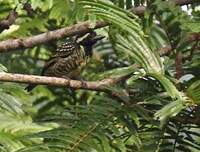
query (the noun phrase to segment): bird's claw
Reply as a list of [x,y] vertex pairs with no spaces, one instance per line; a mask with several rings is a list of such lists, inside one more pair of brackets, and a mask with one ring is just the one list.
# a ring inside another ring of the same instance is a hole
[[81,82],[81,84],[83,88],[86,88],[87,87],[87,83],[82,79],[80,80]]

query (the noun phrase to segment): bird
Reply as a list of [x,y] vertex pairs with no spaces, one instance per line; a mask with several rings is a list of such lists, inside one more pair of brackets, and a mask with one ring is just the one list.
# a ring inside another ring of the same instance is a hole
[[[46,62],[42,70],[41,74],[42,76],[59,77],[69,79],[78,79],[78,77],[82,68],[84,67],[93,53],[93,47],[96,42],[103,39],[105,37],[101,35],[97,35],[96,32],[92,31],[80,39],[80,36],[77,36],[77,38],[73,40],[70,39],[61,45],[57,47],[57,48],[54,55]],[[30,84],[24,89],[29,92],[36,87],[36,84]]]

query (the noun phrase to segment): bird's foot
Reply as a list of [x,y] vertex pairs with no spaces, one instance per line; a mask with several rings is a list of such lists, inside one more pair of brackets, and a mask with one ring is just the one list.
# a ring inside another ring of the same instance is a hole
[[87,88],[87,84],[85,80],[81,78],[81,80],[80,78],[81,84],[83,88]]
[[62,78],[69,80],[70,80],[70,78],[66,76],[62,76]]

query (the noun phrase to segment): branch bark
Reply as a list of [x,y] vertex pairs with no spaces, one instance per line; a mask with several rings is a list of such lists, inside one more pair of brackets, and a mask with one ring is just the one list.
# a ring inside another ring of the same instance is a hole
[[191,124],[200,125],[200,118],[196,116],[197,117],[176,117],[173,119],[174,121],[179,122],[183,124]]
[[183,6],[181,5],[186,5],[191,4],[199,1],[197,0],[175,0],[175,4],[178,5]]
[[[187,37],[186,42],[188,42],[189,43],[195,41],[200,41],[200,33],[192,33]],[[159,52],[160,56],[169,55],[170,51],[171,53],[172,47],[169,45],[164,47],[159,49]]]
[[52,31],[48,31],[48,32],[33,36],[21,39],[11,39],[3,41],[0,42],[0,52],[7,52],[13,50],[19,49],[30,48],[40,44],[43,44],[53,40],[57,40],[62,38],[79,34],[87,33],[94,29],[104,27],[108,25],[107,23],[101,21],[97,21],[95,26],[96,27],[92,28],[92,24],[91,24],[87,21],[82,23],[81,23],[73,25],[74,26],[67,27]]
[[[145,6],[140,6],[136,7],[133,7],[130,11],[134,13],[135,14],[137,14],[139,16],[143,16],[146,8]],[[197,0],[176,0],[174,1],[176,5],[181,5],[179,6],[191,4],[197,2]]]
[[25,83],[29,83],[43,85],[59,86],[72,88],[77,89],[81,89],[97,91],[102,91],[104,92],[109,91],[107,87],[115,84],[124,79],[125,77],[114,78],[110,78],[104,79],[100,81],[83,81],[67,79],[54,77],[50,77],[33,75],[14,74],[10,73],[0,72],[0,81],[5,82],[10,82]]
[[30,17],[34,17],[35,12],[36,13],[34,9],[32,8],[31,4],[27,1],[28,2],[24,3],[23,9],[26,10],[28,16]]
[[[9,29],[10,26],[15,23],[16,20],[18,16],[18,15],[17,11],[16,13],[17,5],[14,9],[9,12],[9,14],[4,20],[0,21],[0,32],[1,32],[6,29]],[[34,11],[31,5],[29,5],[31,4],[27,2],[25,3],[24,4],[23,9],[27,11],[28,16],[33,17],[34,13]]]
[[[30,48],[40,44],[43,44],[53,40],[57,40],[62,38],[64,37],[73,36],[79,34],[87,33],[94,29],[101,28],[109,25],[108,24],[102,21],[97,21],[95,27],[94,27],[87,21],[82,23],[81,23],[68,27],[67,27],[52,31],[48,31],[48,32],[33,36],[25,38],[17,39],[11,39],[3,41],[0,42],[0,53],[7,52],[13,50],[19,49]],[[140,6],[132,9],[132,10],[135,14],[140,15],[144,13],[146,7]],[[183,5],[193,3],[196,1],[194,0],[177,0],[175,1],[177,5]]]
[[7,18],[1,21],[0,22],[0,31],[1,33],[4,29],[8,29],[10,26],[10,25],[14,24],[16,19],[18,15],[18,13],[14,10],[16,9],[10,11],[8,16],[6,17]]

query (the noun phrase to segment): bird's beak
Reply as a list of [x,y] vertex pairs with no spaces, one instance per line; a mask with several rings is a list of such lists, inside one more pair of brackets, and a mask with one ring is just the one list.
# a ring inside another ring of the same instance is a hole
[[97,42],[98,41],[103,39],[104,38],[106,37],[101,35],[97,35],[92,39]]

